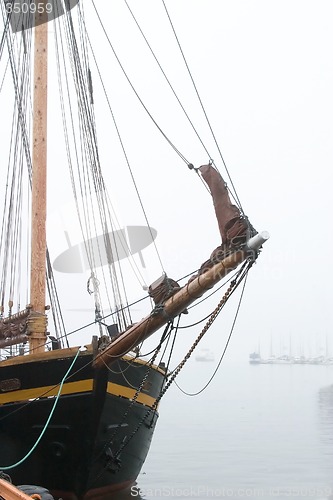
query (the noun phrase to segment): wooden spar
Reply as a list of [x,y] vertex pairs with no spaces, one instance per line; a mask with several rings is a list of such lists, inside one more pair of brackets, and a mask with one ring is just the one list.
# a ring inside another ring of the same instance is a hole
[[181,313],[193,302],[211,288],[227,274],[245,260],[247,253],[243,251],[237,251],[224,259],[206,272],[198,276],[182,288],[165,302],[163,306],[163,310],[155,314],[151,314],[124,332],[117,338],[102,352],[96,358],[94,364],[97,367],[101,367],[105,364],[109,364],[121,357],[134,348],[168,322],[170,318],[173,318]]
[[256,235],[247,242],[247,246],[244,249],[236,251],[215,265],[203,274],[199,275],[178,291],[163,304],[163,310],[155,314],[151,314],[124,332],[117,338],[103,351],[97,356],[94,362],[94,366],[98,368],[110,364],[127,353],[168,322],[170,318],[174,318],[181,313],[198,298],[215,285],[232,270],[234,269],[255,251],[255,253],[270,236],[266,231]]
[[29,341],[30,351],[41,352],[45,350],[46,332],[47,324],[45,312],[46,290],[46,186],[47,146],[47,60],[48,28],[46,6],[46,2],[42,1],[37,5],[43,5],[43,13],[36,12],[35,22],[36,22],[34,42],[34,91],[33,114],[33,141],[32,164],[32,228],[30,301],[32,306],[31,319],[29,327]]
[[0,496],[1,498],[5,498],[7,500],[31,500],[32,497],[19,490],[13,485],[7,481],[3,479],[0,479]]

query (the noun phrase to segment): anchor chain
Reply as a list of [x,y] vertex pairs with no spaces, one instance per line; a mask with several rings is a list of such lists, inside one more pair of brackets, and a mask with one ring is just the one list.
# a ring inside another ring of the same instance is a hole
[[[152,369],[152,367],[160,351],[163,340],[166,336],[171,324],[170,322],[166,327],[159,345],[156,349],[153,356],[150,360],[148,364],[148,368],[144,376],[131,401],[123,415],[121,422],[117,426],[114,432],[108,441],[108,442],[103,448],[102,453],[107,451],[107,450],[114,440],[123,424],[124,424],[129,413],[141,393],[145,383],[147,380]],[[113,461],[117,465],[119,470],[121,465],[119,459],[117,458],[120,452],[119,451],[115,454],[111,454],[108,461]]]
[[229,298],[237,283],[235,278],[230,284],[227,290],[224,295],[207,321],[201,332],[182,361],[174,371],[170,379],[165,386],[153,406],[154,407],[155,403],[158,404],[160,400],[169,388],[184,366],[205,334],[211,326],[215,320],[228,299]]
[[[202,338],[208,330],[217,317],[219,313],[223,307],[237,285],[237,278],[235,278],[230,284],[227,290],[223,296],[203,328],[201,332],[193,344],[189,351],[173,373],[170,379],[164,387],[155,401],[152,406],[141,419],[136,427],[126,441],[123,443],[121,445],[114,457],[116,459],[133,438],[147,419],[152,412],[155,411],[162,398],[170,387],[175,379],[178,375]],[[239,275],[243,269],[243,267],[238,274]]]

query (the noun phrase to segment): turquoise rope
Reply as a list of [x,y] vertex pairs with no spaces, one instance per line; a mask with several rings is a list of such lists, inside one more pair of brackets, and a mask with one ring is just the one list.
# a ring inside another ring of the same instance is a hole
[[69,368],[66,373],[61,382],[60,385],[57,396],[50,414],[41,433],[36,442],[28,453],[18,462],[10,466],[5,466],[7,467],[0,466],[0,470],[9,470],[14,468],[18,466],[24,462],[32,453],[35,449],[39,443],[44,434],[53,415],[60,396],[62,389],[64,383],[66,379],[74,364],[75,363],[80,351],[80,349],[79,349]]

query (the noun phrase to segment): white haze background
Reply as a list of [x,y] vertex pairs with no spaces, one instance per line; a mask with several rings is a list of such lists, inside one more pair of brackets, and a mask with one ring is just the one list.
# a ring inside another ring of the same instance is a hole
[[[249,352],[260,347],[266,353],[272,349],[275,354],[292,346],[294,354],[306,353],[314,355],[326,348],[326,339],[332,354],[331,266],[330,257],[332,244],[331,215],[333,104],[333,64],[331,54],[333,35],[330,25],[333,9],[332,2],[294,1],[290,2],[252,1],[210,1],[166,3],[177,35],[211,125],[245,212],[258,230],[268,230],[271,236],[250,275],[238,320],[227,355],[229,360],[246,359]],[[159,231],[156,242],[166,272],[176,279],[196,269],[220,242],[210,197],[197,178],[168,146],[144,113],[122,76],[109,48],[97,54],[125,144],[150,224]],[[196,166],[206,163],[209,159],[183,114],[145,45],[124,3],[111,2],[106,9],[98,2],[110,38],[120,59],[144,102],[165,133],[188,160]],[[129,3],[151,46],[214,161],[230,185],[169,25],[162,2]],[[116,176],[110,177],[108,187],[124,218],[124,224],[145,223],[136,205],[132,205],[126,191],[118,191],[125,163],[120,158]],[[237,297],[208,334],[205,344],[221,352],[236,309]],[[103,150],[102,162],[110,167],[118,163],[117,148]],[[147,276],[148,283],[161,273],[157,265]],[[142,252],[149,270],[149,257],[154,253],[151,248]],[[108,136],[111,126],[104,113],[103,130]],[[222,293],[218,293],[211,302],[213,308]],[[183,324],[192,323],[193,316],[183,319]],[[97,27],[92,46],[98,44]],[[100,47],[106,47],[101,33]]]
[[[332,238],[331,207],[333,144],[333,62],[332,1],[274,1],[179,0],[166,3],[173,24],[206,112],[245,212],[258,230],[269,230],[271,237],[250,274],[236,327],[227,354],[227,360],[247,363],[248,354],[259,346],[266,353],[272,348],[275,354],[292,346],[295,353],[317,354],[328,346],[332,356],[332,275],[331,258]],[[198,268],[220,241],[211,200],[203,185],[169,146],[147,116],[126,81],[101,30],[90,2],[85,2],[87,25],[92,21],[94,26],[89,34],[150,224],[159,231],[156,242],[166,272],[175,280]],[[182,112],[145,44],[124,2],[95,0],[117,54],[140,96],[164,132],[187,159],[197,167],[213,158],[221,173],[230,185],[169,24],[162,2],[144,0],[129,3],[144,33],[209,152],[208,156]],[[125,225],[145,224],[138,202],[132,202],[133,187],[128,187],[129,176],[110,118],[99,81],[95,76],[94,89],[101,160],[111,198]],[[51,195],[48,210],[52,220],[62,212],[59,226],[49,225],[51,255],[53,259],[66,248],[63,228],[72,229],[65,206],[72,200],[65,186],[67,175],[62,169],[65,159],[61,152],[63,141],[60,123],[52,114],[49,123],[50,150],[49,154]],[[86,293],[87,276],[55,274],[59,287],[67,296],[62,302],[71,329],[94,320],[93,303]],[[232,300],[224,316],[220,317],[202,344],[221,352],[230,329],[240,293]],[[152,246],[142,252],[148,269],[143,271],[148,284],[161,274]],[[221,291],[211,299],[208,308],[183,319],[183,324],[191,323],[212,309],[221,297]],[[92,329],[74,335],[71,344],[90,342]],[[199,331],[199,327],[193,332],[182,331],[178,342],[185,347]],[[50,73],[50,96],[56,89],[56,78]],[[59,113],[58,100],[52,98],[50,112]],[[143,292],[138,288],[130,294],[130,301],[139,298]],[[74,282],[83,293],[67,292]],[[70,242],[78,243],[81,237],[73,231]],[[82,313],[72,310],[89,307],[93,311]],[[146,313],[138,310],[136,320]],[[98,112],[99,100],[104,108]]]

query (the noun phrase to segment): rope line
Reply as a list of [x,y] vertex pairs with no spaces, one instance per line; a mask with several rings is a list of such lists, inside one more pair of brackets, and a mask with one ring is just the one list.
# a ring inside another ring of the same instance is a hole
[[[188,64],[181,46],[179,39],[177,35],[173,24],[164,0],[162,0],[164,7],[177,43],[182,56],[190,78],[192,82],[195,91],[204,115],[216,146],[225,169],[234,192],[234,197],[238,205],[243,212],[243,210],[229,171],[219,146],[215,135],[209,119],[201,98]],[[216,166],[212,160],[212,162],[217,170],[218,170]],[[210,159],[212,157],[209,155]]]
[[14,468],[22,464],[25,460],[29,458],[41,440],[44,434],[53,415],[60,397],[63,385],[67,377],[75,363],[79,354],[80,350],[79,348],[71,364],[63,378],[60,384],[59,389],[48,418],[38,438],[35,443],[26,455],[20,460],[14,464],[9,466],[0,466],[0,470],[9,470]]
[[[236,279],[233,281],[215,309],[204,327],[194,343],[182,361],[173,372],[169,375],[168,380],[153,404],[141,419],[133,431],[128,437],[120,446],[118,452],[113,456],[115,463],[118,457],[124,449],[134,437],[144,422],[145,422],[152,412],[155,412],[159,403],[189,358],[202,338],[216,319],[218,315],[231,295],[247,273],[244,273],[239,279],[238,284]],[[251,267],[254,262],[250,262],[247,266]],[[239,271],[239,276],[240,274],[243,268]]]
[[178,385],[176,381],[175,382],[176,385],[181,392],[188,396],[196,396],[202,393],[210,384],[215,377],[216,374],[219,369],[228,347],[233,333],[238,316],[244,293],[250,267],[246,271],[243,286],[238,305],[235,315],[228,338],[222,353],[219,361],[213,373],[208,381],[203,388],[198,391],[194,393],[189,393],[184,390]]
[[156,127],[165,139],[183,161],[188,165],[190,163],[180,151],[176,147],[163,131],[151,114],[139,95],[127,74],[117,55],[109,37],[105,27],[102,21],[95,4],[94,0],[91,0],[95,10],[97,16],[107,40],[118,63],[125,77],[129,84],[139,101],[145,111]]

